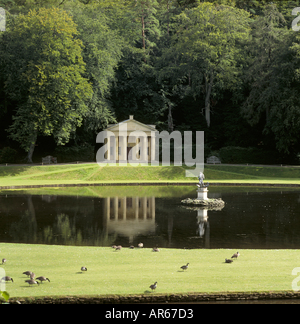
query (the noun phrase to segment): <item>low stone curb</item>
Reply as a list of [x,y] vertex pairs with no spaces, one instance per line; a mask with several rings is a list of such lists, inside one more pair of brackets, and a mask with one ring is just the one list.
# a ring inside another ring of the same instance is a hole
[[[157,182],[148,182],[126,183],[122,182],[118,183],[88,183],[66,184],[58,184],[26,185],[4,186],[0,186],[0,190],[22,189],[43,188],[71,187],[99,186],[195,186],[195,182],[163,182],[165,183]],[[280,183],[282,184],[271,183],[273,184],[265,183],[223,183],[214,182],[209,184],[212,186],[225,186],[258,187],[300,187],[300,184],[286,184]]]
[[11,298],[8,303],[15,304],[137,304],[172,303],[186,303],[209,302],[227,301],[264,300],[272,300],[277,299],[281,300],[296,299],[300,299],[300,292],[289,291],[285,292],[265,292],[243,293],[244,292],[236,293],[198,293],[162,295],[133,295],[121,296],[117,295],[107,296],[76,296],[54,297],[43,297]]

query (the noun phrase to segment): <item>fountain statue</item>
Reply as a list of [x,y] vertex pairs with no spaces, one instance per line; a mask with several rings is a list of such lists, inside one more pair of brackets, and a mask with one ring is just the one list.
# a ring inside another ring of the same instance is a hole
[[211,199],[207,197],[209,183],[205,184],[204,183],[205,175],[201,172],[200,171],[198,178],[199,182],[197,185],[198,189],[197,190],[197,198],[187,198],[181,201],[181,203],[190,205],[194,205],[211,208],[223,208],[225,204],[225,203],[221,198],[217,199]]

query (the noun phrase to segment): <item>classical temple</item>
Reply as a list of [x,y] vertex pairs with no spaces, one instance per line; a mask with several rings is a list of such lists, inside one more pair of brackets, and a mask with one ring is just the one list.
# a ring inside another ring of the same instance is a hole
[[105,143],[107,146],[105,158],[109,161],[113,161],[121,163],[129,161],[132,162],[147,163],[155,159],[155,138],[157,131],[155,125],[147,125],[135,120],[133,115],[130,115],[128,119],[116,124],[108,125],[107,129],[103,130],[108,133]]

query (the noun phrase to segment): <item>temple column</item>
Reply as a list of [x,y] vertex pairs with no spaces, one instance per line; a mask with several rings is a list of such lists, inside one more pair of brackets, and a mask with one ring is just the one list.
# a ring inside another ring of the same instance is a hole
[[150,147],[151,157],[151,161],[155,161],[155,132],[151,132],[151,141],[150,139],[151,143]]
[[148,162],[147,150],[148,146],[148,140],[147,136],[144,136],[140,138],[141,140],[142,145],[141,148],[141,161],[144,162]]
[[127,160],[127,135],[122,135],[124,136],[121,136],[120,144],[121,150],[120,160],[123,160],[121,161],[126,162]]

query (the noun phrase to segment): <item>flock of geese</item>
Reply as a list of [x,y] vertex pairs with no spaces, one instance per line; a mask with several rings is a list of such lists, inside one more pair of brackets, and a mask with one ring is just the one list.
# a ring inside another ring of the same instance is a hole
[[[35,274],[31,271],[26,271],[22,273],[27,276],[31,278],[27,280],[24,281],[30,285],[31,286],[35,284],[39,285],[39,284],[44,282],[46,281],[50,282],[49,278],[47,278],[44,276],[40,276],[36,278],[35,279]],[[240,255],[240,253],[238,252],[232,255],[231,259],[225,259],[225,263],[232,263],[233,259],[237,259]],[[1,278],[0,282],[5,281],[9,281],[14,282],[12,277],[6,276]],[[119,251],[123,248],[122,247],[121,245],[113,245],[112,247],[115,251]],[[157,282],[155,282],[155,283],[149,286],[153,292],[157,287]],[[180,267],[183,271],[187,270],[189,266],[188,262],[187,264]],[[152,251],[155,252],[159,252],[159,250],[157,247],[153,247]],[[81,271],[87,271],[87,269],[85,266],[81,266]],[[4,265],[7,261],[4,257],[2,260],[2,265]],[[143,243],[140,242],[138,245],[139,248],[143,248]],[[132,245],[128,248],[133,249],[134,249],[134,245]]]
[[[47,278],[44,276],[40,276],[36,278],[35,279],[35,274],[31,271],[26,271],[22,273],[27,276],[31,278],[30,279],[24,281],[30,285],[31,286],[35,284],[39,285],[41,283],[45,281],[46,281],[50,282],[49,278]],[[4,281],[8,281],[15,282],[12,280],[14,279],[9,276],[5,276],[1,278],[0,282]],[[8,261],[5,259],[6,258],[2,259],[2,265],[3,265]],[[38,279],[39,281],[39,282],[37,281]]]
[[[225,259],[225,263],[232,263],[233,261],[233,259],[237,259],[240,255],[240,254],[241,253],[237,252],[232,255],[231,259]],[[116,250],[114,251],[119,251],[123,248],[122,247],[121,245],[113,245],[112,248]],[[155,282],[155,283],[149,286],[153,292],[157,287],[157,282]],[[183,271],[187,270],[189,266],[189,263],[187,263],[187,264],[180,267]],[[152,251],[155,252],[159,252],[159,250],[157,247],[153,247]],[[138,246],[139,248],[143,248],[143,243],[139,243]],[[128,248],[133,249],[134,249],[134,246],[132,245]]]

